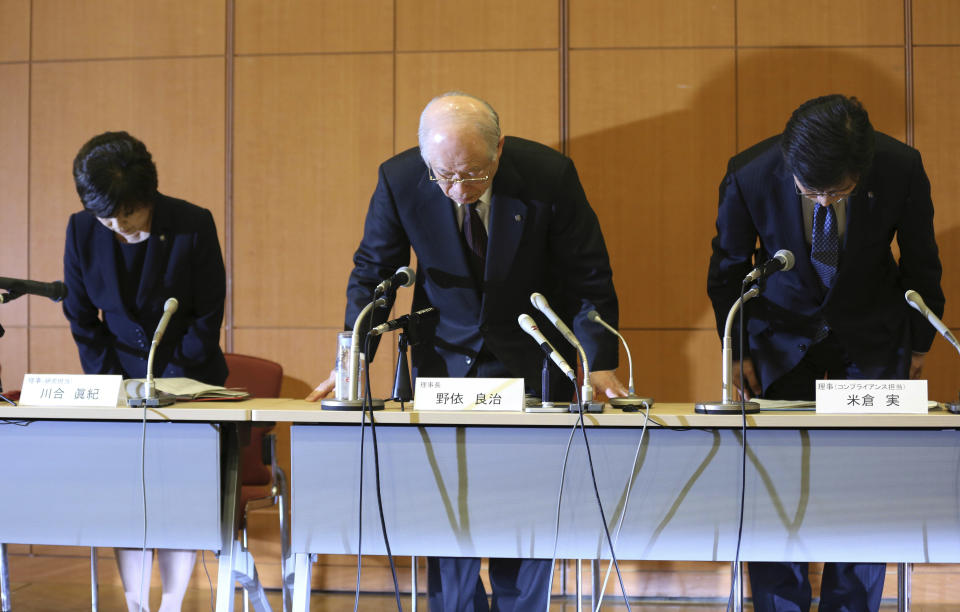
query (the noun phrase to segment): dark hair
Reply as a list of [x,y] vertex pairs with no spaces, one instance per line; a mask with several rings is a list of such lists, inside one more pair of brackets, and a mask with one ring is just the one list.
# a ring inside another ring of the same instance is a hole
[[793,173],[805,188],[824,190],[838,186],[848,177],[859,179],[866,177],[872,164],[875,146],[875,135],[866,110],[856,98],[835,94],[809,100],[796,109],[787,123],[782,138],[781,149],[787,169]]
[[141,207],[151,205],[156,197],[158,182],[156,168],[151,156],[143,143],[126,132],[104,132],[94,137],[82,146],[74,160],[73,171],[76,188],[85,209],[102,218],[117,216],[117,213],[129,214]]

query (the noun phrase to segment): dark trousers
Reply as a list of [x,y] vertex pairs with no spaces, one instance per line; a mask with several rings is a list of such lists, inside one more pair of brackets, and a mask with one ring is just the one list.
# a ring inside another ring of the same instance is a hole
[[547,598],[551,584],[550,559],[507,559],[489,558],[489,575],[492,594],[492,605],[488,605],[486,592],[480,576],[481,559],[477,558],[433,557],[427,559],[429,611],[434,612],[520,612],[546,609]]
[[[825,563],[820,596],[819,612],[876,612],[880,605],[885,573],[885,563]],[[748,567],[755,612],[807,612],[810,608],[812,595],[807,563],[773,562],[749,562]],[[831,333],[827,338],[810,348],[808,353],[795,368],[769,386],[763,396],[769,399],[815,400],[815,380],[826,378],[835,379],[856,379],[864,377]],[[895,371],[898,367],[892,365],[887,377],[892,378],[906,375]]]
[[[429,611],[434,612],[523,612],[531,610],[544,610],[551,585],[551,561],[547,559],[511,559],[489,558],[489,574],[492,597],[492,606],[488,604],[486,592],[480,576],[481,559],[477,558],[443,557],[427,557]],[[483,348],[475,360],[468,377],[512,377],[511,373],[488,351]]]

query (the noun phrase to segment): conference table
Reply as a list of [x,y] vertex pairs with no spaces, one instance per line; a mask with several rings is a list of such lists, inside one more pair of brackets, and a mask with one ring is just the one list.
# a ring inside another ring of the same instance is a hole
[[[960,563],[960,416],[936,408],[923,415],[844,415],[797,411],[767,411],[746,416],[746,472],[739,560],[847,561],[915,563]],[[567,458],[558,520],[561,469],[577,415],[568,413],[402,411],[389,408],[375,413],[384,519],[393,555],[609,559],[582,433],[574,433]],[[610,409],[585,415],[584,422],[597,484],[618,560],[732,561],[735,557],[740,513],[742,416],[697,414],[692,404],[655,404],[641,444],[644,413]],[[291,421],[292,499],[291,549],[295,563],[294,610],[308,610],[312,554],[357,554],[358,534],[360,413],[320,410],[317,404],[291,400],[251,409],[252,421]],[[372,438],[367,425],[363,471],[362,554],[386,554],[376,502]]]
[[[253,560],[236,539],[239,481],[239,453],[255,406],[268,407],[274,400],[250,400],[242,402],[187,402],[145,411],[139,408],[48,407],[0,405],[0,463],[5,467],[0,482],[6,501],[0,505],[0,544],[43,544],[91,547],[160,548],[213,550],[219,553],[216,612],[233,610],[235,579],[247,586],[257,610],[270,610],[254,572]],[[3,611],[11,608],[5,550],[0,550],[0,592]],[[93,608],[98,607],[94,569]]]

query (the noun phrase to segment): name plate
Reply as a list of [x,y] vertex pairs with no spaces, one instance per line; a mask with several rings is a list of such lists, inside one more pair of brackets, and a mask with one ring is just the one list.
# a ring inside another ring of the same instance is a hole
[[24,374],[19,404],[25,406],[103,407],[118,407],[122,382],[122,375],[39,374],[28,374]]
[[520,378],[434,378],[418,377],[415,391],[414,410],[435,410],[522,411],[524,406],[524,380]]
[[816,385],[816,412],[838,414],[926,414],[928,410],[928,393],[926,380],[817,380]]

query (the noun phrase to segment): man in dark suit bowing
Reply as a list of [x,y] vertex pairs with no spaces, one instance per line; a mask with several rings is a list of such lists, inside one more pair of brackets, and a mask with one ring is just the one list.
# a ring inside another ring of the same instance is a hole
[[[781,248],[795,253],[795,268],[771,276],[759,297],[746,304],[746,346],[735,348],[735,359],[743,359],[744,395],[778,399],[813,400],[816,379],[897,379],[921,377],[924,355],[933,341],[934,330],[904,299],[905,290],[915,289],[938,315],[942,314],[945,300],[940,284],[941,268],[934,232],[930,187],[918,151],[872,129],[866,110],[857,99],[834,94],[805,102],[793,113],[782,134],[762,142],[731,159],[722,185],[707,286],[721,332],[729,309],[738,298],[742,281],[755,263],[764,261]],[[886,567],[882,563],[826,563],[819,610],[878,610]],[[750,563],[749,571],[756,611],[807,611],[811,605],[811,589],[805,563]],[[895,259],[890,246],[895,236],[900,250],[899,261]]]
[[[599,398],[625,395],[627,391],[615,375],[618,355],[617,338],[587,319],[587,312],[596,309],[605,320],[617,325],[618,305],[606,248],[597,218],[587,201],[572,161],[549,147],[501,134],[498,114],[483,100],[453,91],[430,101],[421,115],[418,148],[409,149],[382,164],[347,290],[346,326],[351,327],[361,308],[370,302],[376,285],[410,260],[411,247],[417,256],[418,268],[412,309],[435,307],[439,315],[412,354],[413,375],[447,377],[524,377],[527,389],[539,395],[542,352],[518,327],[517,316],[532,313],[541,329],[572,364],[576,356],[548,322],[530,304],[530,293],[541,292],[582,342],[589,360],[591,381]],[[550,560],[491,559],[489,568],[494,610],[527,610],[545,607],[550,582]],[[430,558],[428,568],[431,610],[488,610],[486,595],[479,577],[479,558]],[[560,374],[552,377],[551,400],[570,400],[574,388]],[[308,399],[319,399],[333,388],[333,377],[318,387]]]

